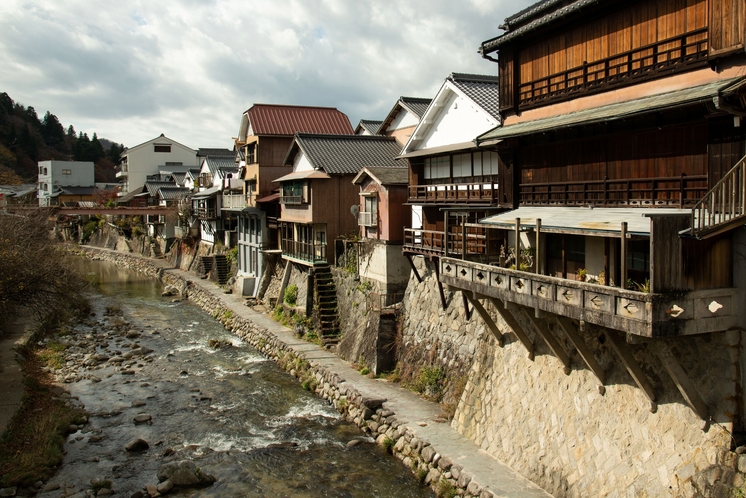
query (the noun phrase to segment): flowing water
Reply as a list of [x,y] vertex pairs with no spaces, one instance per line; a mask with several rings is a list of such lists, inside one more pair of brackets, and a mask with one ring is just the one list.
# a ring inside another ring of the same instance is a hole
[[[354,425],[344,421],[328,403],[301,388],[298,381],[229,332],[189,301],[174,302],[161,296],[160,282],[103,262],[91,262],[90,271],[96,282],[94,302],[98,323],[81,333],[96,337],[105,327],[101,317],[105,307],[119,307],[132,328],[143,333],[135,340],[111,333],[106,347],[99,346],[98,351],[119,355],[136,346],[153,349],[150,362],[141,360],[131,367],[135,375],[122,375],[120,368],[114,365],[92,371],[101,381],[84,380],[67,385],[72,395],[78,397],[92,415],[89,425],[68,437],[66,461],[55,479],[66,490],[79,493],[94,478],[111,480],[118,496],[127,496],[149,484],[157,484],[156,470],[166,459],[193,460],[202,470],[217,477],[217,482],[206,489],[179,491],[180,496],[355,497],[432,497],[430,490],[420,485],[410,470],[369,440],[351,447],[350,440],[367,438]],[[124,445],[135,437],[149,442],[150,448],[141,454],[124,451]],[[152,416],[152,424],[135,424],[132,419],[141,412]],[[207,346],[210,339],[228,341],[232,346],[216,349]]]

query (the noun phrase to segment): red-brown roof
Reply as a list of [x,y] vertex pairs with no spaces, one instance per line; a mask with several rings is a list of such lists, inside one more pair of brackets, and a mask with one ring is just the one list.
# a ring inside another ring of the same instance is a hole
[[248,111],[252,130],[254,135],[282,135],[291,136],[298,132],[324,134],[355,134],[347,116],[335,108],[300,106],[255,104]]

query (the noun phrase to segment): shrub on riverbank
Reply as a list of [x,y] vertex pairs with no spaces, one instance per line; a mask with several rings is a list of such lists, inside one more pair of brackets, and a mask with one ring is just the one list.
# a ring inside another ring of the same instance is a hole
[[51,225],[45,212],[41,210],[29,216],[0,216],[0,323],[5,322],[5,317],[18,313],[19,308],[27,310],[41,323],[51,319],[55,322],[63,320],[74,312],[87,310],[85,299],[81,294],[86,284],[81,267],[81,261],[74,260],[67,252],[62,250],[50,234]]
[[43,371],[43,361],[35,351],[25,350],[26,360],[23,365],[26,391],[20,407],[0,439],[0,488],[12,486],[28,487],[39,481],[45,481],[51,477],[57,467],[62,463],[64,438],[70,425],[81,421],[85,413],[66,404],[55,395],[51,376]]

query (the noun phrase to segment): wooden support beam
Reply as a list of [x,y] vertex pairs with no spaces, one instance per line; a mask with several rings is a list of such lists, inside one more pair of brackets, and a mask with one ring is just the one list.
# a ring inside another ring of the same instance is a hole
[[536,318],[532,312],[525,308],[521,308],[523,313],[531,323],[536,331],[544,340],[553,352],[564,365],[564,374],[569,375],[571,371],[570,366],[571,362],[569,357],[547,326],[546,322],[542,319]]
[[495,337],[500,347],[503,347],[505,342],[505,338],[492,318],[487,311],[479,301],[476,296],[472,296],[470,292],[464,291],[464,295],[472,305],[475,310],[480,316],[488,328]]
[[635,359],[630,348],[624,340],[618,336],[616,332],[604,329],[604,334],[613,348],[640,389],[646,394],[650,401],[650,409],[654,414],[657,410],[656,399],[653,388],[642,369]]
[[407,259],[418,282],[421,283],[422,279],[418,272],[416,267],[413,261],[412,256],[411,254],[405,254],[406,259]]
[[465,314],[466,321],[469,321],[471,318],[471,312],[469,308],[469,302],[467,296],[468,291],[463,291],[462,289],[462,297]]
[[541,227],[542,223],[540,218],[536,220],[535,241],[535,263],[535,274],[544,274],[542,264],[544,259],[543,254],[543,247],[541,243]]
[[605,394],[605,372],[598,362],[590,349],[580,335],[571,320],[565,317],[557,317],[556,320],[559,326],[564,332],[570,340],[588,367],[596,376],[600,382],[599,391],[601,394]]
[[705,421],[709,421],[709,409],[695,387],[693,382],[681,366],[667,343],[663,341],[656,341],[656,352],[664,367],[671,377],[687,403],[697,415]]
[[440,279],[439,258],[434,258],[436,278],[440,297],[443,310],[446,311],[447,309],[447,303],[445,297],[442,281],[441,283]]
[[621,240],[620,263],[621,267],[620,272],[621,273],[619,287],[623,289],[627,289],[627,259],[628,255],[627,253],[628,249],[627,234],[627,222],[621,222]]
[[489,298],[498,313],[512,330],[528,351],[528,358],[533,361],[534,357],[534,345],[518,323],[512,314],[499,299],[493,298]]

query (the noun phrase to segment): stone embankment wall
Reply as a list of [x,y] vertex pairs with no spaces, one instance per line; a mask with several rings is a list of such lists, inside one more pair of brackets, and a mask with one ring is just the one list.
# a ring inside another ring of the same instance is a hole
[[432,264],[417,257],[422,283],[411,277],[403,305],[401,365],[415,373],[427,365],[445,368],[449,380],[444,388],[455,396],[463,389],[451,425],[494,456],[558,497],[611,496],[731,496],[734,487],[743,487],[746,457],[730,451],[743,442],[737,432],[742,409],[743,334],[737,330],[704,336],[673,339],[667,342],[707,405],[713,422],[707,424],[690,409],[656,354],[657,342],[651,341],[628,345],[655,389],[657,410],[653,413],[647,396],[640,390],[600,330],[579,331],[606,373],[605,395],[599,389],[599,381],[586,366],[563,332],[552,327],[552,331],[572,360],[569,376],[563,365],[521,314],[515,316],[535,346],[533,359],[488,302],[484,304],[505,336],[505,345],[501,347],[475,312],[467,321],[461,295],[444,289],[448,309],[443,310]]
[[366,398],[350,383],[292,349],[269,330],[249,320],[237,316],[214,295],[172,273],[166,272],[146,259],[122,253],[87,248],[81,251],[85,256],[112,262],[122,267],[158,278],[165,284],[177,287],[180,291],[228,329],[276,362],[292,375],[298,378],[304,386],[326,399],[349,421],[354,423],[412,469],[423,482],[435,488],[442,486],[445,481],[464,497],[494,498],[495,494],[484,488],[461,466],[441,454],[429,442],[417,438],[411,429],[398,421],[394,412],[381,408],[384,400]]

